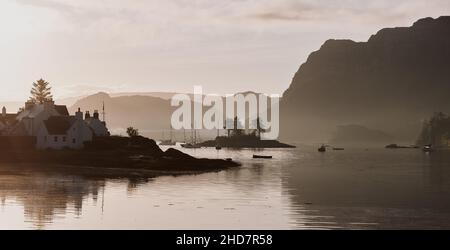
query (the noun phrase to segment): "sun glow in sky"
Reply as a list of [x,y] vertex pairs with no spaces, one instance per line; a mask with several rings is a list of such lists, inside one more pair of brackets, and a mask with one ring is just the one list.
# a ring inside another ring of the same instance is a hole
[[368,1],[346,0],[339,1],[323,0],[316,1],[308,0],[229,0],[225,1],[195,0],[97,0],[0,0],[0,73],[2,77],[0,101],[23,100],[28,96],[31,83],[41,77],[51,82],[56,97],[76,96],[101,91],[113,92],[166,91],[193,92],[193,85],[202,85],[207,93],[230,93],[249,90],[270,93],[281,93],[288,87],[295,72],[311,52],[318,49],[328,38],[347,38],[365,42],[371,34],[384,27],[409,26],[416,20],[423,17],[436,17],[450,14],[450,0],[403,0],[397,1],[379,0]]

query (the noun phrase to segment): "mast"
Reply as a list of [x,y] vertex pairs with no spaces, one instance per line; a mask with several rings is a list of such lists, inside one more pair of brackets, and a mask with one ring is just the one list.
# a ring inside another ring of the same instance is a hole
[[106,119],[105,121],[106,117],[105,108],[105,104],[103,100],[102,107],[102,116],[103,122],[106,122]]
[[191,131],[191,143],[194,144],[195,144],[194,140],[194,136],[195,130],[193,126],[193,122],[192,124]]

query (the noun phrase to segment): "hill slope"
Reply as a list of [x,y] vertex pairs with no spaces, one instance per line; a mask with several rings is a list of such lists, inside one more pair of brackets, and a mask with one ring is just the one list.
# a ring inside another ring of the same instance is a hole
[[295,75],[289,88],[284,94],[281,106],[282,112],[282,138],[294,138],[298,140],[326,140],[337,125],[357,124],[384,131],[394,135],[400,140],[414,141],[421,126],[421,119],[428,117],[435,111],[450,112],[450,17],[440,17],[436,19],[426,18],[418,21],[411,27],[381,29],[366,42],[355,42],[348,40],[327,40],[318,51],[312,53]]
[[105,105],[106,120],[110,129],[114,132],[119,133],[124,133],[125,129],[130,126],[138,128],[145,135],[149,135],[153,131],[159,131],[156,133],[161,134],[160,130],[166,129],[166,130],[170,128],[170,118],[173,109],[170,105],[170,101],[155,97],[135,95],[133,96],[124,96],[112,97],[108,94],[104,93],[97,93],[97,94],[82,98],[69,108],[70,113],[74,113],[79,107],[83,111],[89,110],[91,113],[96,109],[101,112],[103,103],[104,101]]

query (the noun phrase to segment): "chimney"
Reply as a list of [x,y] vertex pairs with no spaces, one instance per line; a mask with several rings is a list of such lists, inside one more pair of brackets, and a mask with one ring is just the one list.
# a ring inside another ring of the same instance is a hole
[[98,120],[99,118],[99,114],[98,110],[94,110],[93,117],[93,118]]
[[29,110],[33,108],[35,105],[36,104],[32,101],[27,101],[25,104],[25,110]]
[[86,111],[85,115],[85,119],[90,119],[91,117],[89,111]]
[[3,107],[2,110],[2,116],[5,117],[6,117],[6,107]]
[[79,107],[78,110],[75,114],[76,119],[81,120],[83,120],[83,114],[80,109]]

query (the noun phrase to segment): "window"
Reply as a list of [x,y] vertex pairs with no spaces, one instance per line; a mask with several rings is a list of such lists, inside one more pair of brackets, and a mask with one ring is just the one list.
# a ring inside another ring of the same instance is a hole
[[63,136],[62,138],[63,142],[66,142],[66,136]]
[[73,145],[74,144],[76,143],[76,139],[74,137],[72,140]]
[[54,136],[54,142],[58,142],[58,137],[56,136]]

